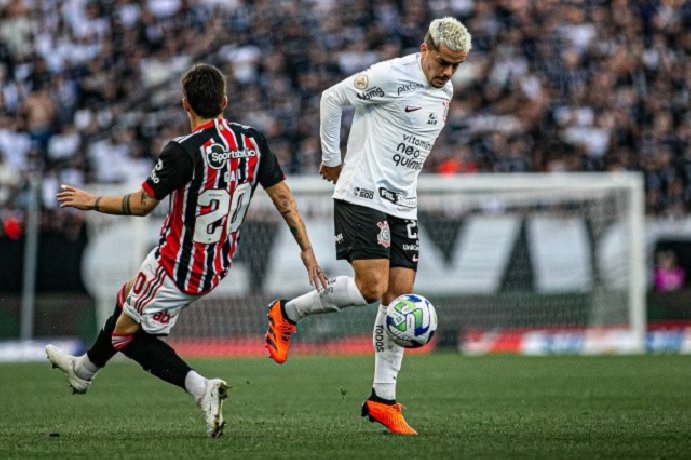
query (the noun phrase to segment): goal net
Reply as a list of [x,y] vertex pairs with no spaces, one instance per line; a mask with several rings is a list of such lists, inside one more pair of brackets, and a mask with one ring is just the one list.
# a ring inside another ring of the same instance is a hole
[[[418,189],[420,256],[415,292],[426,296],[438,309],[439,329],[432,346],[421,349],[425,353],[436,347],[455,347],[466,353],[507,352],[542,353],[642,352],[645,332],[645,295],[646,283],[643,232],[643,183],[636,173],[575,173],[571,174],[495,174],[449,177],[422,174]],[[266,328],[265,305],[276,298],[291,298],[311,289],[295,242],[265,193],[258,189],[242,227],[239,248],[228,276],[217,289],[183,312],[170,339],[183,355],[263,355],[263,334]],[[144,255],[155,245],[165,206],[161,206],[150,218],[127,218],[88,213],[90,221],[89,245],[85,254],[84,274],[87,287],[98,301],[101,320],[112,313],[114,295],[123,282],[135,275]],[[290,353],[370,353],[371,332],[376,306],[345,308],[341,313],[309,317],[301,322]],[[334,260],[331,184],[315,178],[289,178],[320,264],[329,275],[353,275],[348,263]],[[98,193],[123,191],[100,189]]]

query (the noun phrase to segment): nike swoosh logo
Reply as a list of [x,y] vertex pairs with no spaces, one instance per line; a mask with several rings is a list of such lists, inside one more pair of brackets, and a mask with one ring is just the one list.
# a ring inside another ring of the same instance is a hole
[[404,110],[405,110],[406,113],[417,111],[422,109],[422,107],[416,106],[406,106]]

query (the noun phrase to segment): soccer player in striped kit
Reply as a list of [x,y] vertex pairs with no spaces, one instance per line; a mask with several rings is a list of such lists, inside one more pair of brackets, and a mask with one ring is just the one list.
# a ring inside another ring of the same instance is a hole
[[158,244],[146,257],[137,276],[124,285],[117,295],[115,312],[105,323],[95,342],[83,356],[70,356],[51,344],[45,349],[51,363],[65,373],[75,394],[84,394],[96,374],[117,352],[121,352],[158,377],[187,391],[204,413],[209,437],[220,437],[224,427],[222,404],[227,395],[228,384],[220,379],[208,379],[191,369],[170,346],[157,338],[168,334],[177,320],[180,310],[214,289],[228,273],[236,250],[240,227],[256,187],[261,184],[294,235],[311,284],[318,290],[328,283],[317,262],[303,221],[282,170],[262,133],[254,128],[229,122],[221,116],[227,104],[224,76],[216,67],[198,63],[182,77],[182,105],[190,121],[192,133],[172,140],[164,148],[152,172],[138,192],[120,196],[95,196],[68,185],[63,186],[57,196],[60,206],[115,214],[143,216],[151,212],[163,198],[169,197],[168,213],[161,227]]
[[[373,330],[373,343],[375,351],[375,368],[372,394],[362,405],[362,415],[387,427],[390,433],[401,435],[417,435],[416,431],[405,420],[396,399],[396,381],[403,357],[403,349],[390,340],[384,330],[387,305],[401,294],[412,293],[418,261],[417,210],[416,192],[418,175],[444,124],[453,94],[451,78],[471,50],[471,37],[464,25],[452,17],[431,21],[419,53],[375,64],[365,71],[347,78],[323,92],[320,106],[322,155],[321,177],[335,184],[334,199],[335,242],[337,258],[348,261],[354,269],[355,277],[341,276],[330,279],[327,289],[311,291],[290,301],[278,300],[269,306],[269,325],[266,337],[266,347],[271,357],[279,364],[287,360],[291,334],[296,332],[295,323],[309,315],[335,312],[345,307],[380,302]],[[354,106],[355,113],[349,135],[345,159],[341,160],[340,141],[341,113],[345,106]]]

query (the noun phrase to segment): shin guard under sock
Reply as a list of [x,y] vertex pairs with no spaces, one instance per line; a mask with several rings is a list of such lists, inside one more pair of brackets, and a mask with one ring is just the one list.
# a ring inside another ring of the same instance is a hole
[[118,352],[112,345],[112,334],[114,330],[116,321],[122,311],[116,307],[112,316],[107,319],[99,333],[95,342],[87,351],[87,355],[90,361],[100,368],[104,367],[109,360]]
[[375,369],[373,383],[373,393],[384,400],[396,401],[396,386],[397,376],[400,370],[404,353],[404,349],[393,342],[389,337],[385,330],[386,312],[386,306],[380,305],[376,316],[373,333],[373,343],[375,351]]
[[122,353],[140,364],[143,369],[150,372],[157,377],[162,380],[185,389],[185,378],[187,374],[191,369],[175,352],[169,345],[158,338],[143,331],[139,331],[132,342],[122,350]]
[[97,337],[95,342],[86,353],[89,360],[99,368],[104,367],[109,360],[118,352],[112,345],[112,336],[117,319],[122,312],[123,306],[126,300],[128,291],[126,282],[118,292],[116,296],[116,301],[115,308],[112,315],[105,322]]

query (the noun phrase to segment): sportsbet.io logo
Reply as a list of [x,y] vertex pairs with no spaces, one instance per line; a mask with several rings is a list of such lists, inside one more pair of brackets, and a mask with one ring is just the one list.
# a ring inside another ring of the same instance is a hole
[[217,170],[223,168],[229,159],[248,158],[256,156],[256,150],[227,151],[224,145],[214,143],[205,147],[207,162],[210,167]]

